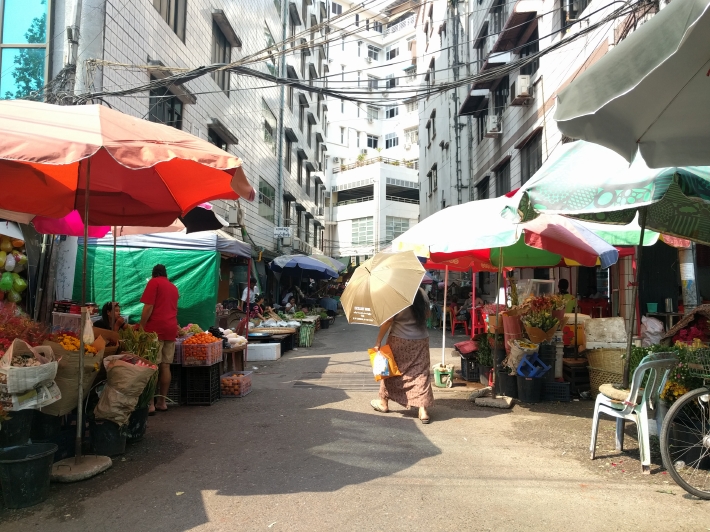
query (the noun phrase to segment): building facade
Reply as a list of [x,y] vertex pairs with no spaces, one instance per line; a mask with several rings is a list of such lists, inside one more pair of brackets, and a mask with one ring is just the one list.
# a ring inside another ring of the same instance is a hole
[[[327,190],[326,253],[336,257],[366,257],[386,247],[390,241],[416,223],[419,216],[418,166],[419,146],[417,105],[413,90],[418,84],[415,26],[416,14],[409,6],[399,7],[397,1],[386,8],[375,11],[363,10],[331,22],[328,87],[347,90],[357,102],[332,98],[328,100],[327,153],[325,160]],[[355,3],[331,2],[331,13],[347,13]]]

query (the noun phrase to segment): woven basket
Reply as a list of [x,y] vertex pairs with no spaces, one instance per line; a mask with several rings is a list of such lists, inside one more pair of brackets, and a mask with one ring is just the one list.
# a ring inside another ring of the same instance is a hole
[[621,384],[623,381],[623,374],[620,372],[618,373],[596,368],[589,366],[588,368],[590,380],[590,387],[592,396],[595,400],[599,392],[599,387],[604,384],[608,383],[615,384]]
[[600,349],[587,350],[586,355],[589,362],[589,366],[595,368],[609,372],[622,374],[623,370],[623,357],[625,353],[625,349],[613,348],[600,348]]

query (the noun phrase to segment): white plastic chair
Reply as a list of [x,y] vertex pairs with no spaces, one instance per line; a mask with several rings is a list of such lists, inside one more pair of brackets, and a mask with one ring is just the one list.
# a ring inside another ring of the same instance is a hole
[[[590,451],[592,461],[595,457],[595,452],[600,412],[616,418],[616,450],[623,451],[625,420],[631,420],[636,424],[638,432],[638,441],[643,474],[650,474],[650,452],[648,418],[648,408],[653,409],[656,404],[671,369],[677,364],[678,360],[674,353],[655,353],[646,355],[634,372],[629,392],[625,399],[621,400],[608,397],[601,392],[601,388],[596,400],[593,418]],[[659,374],[663,372],[662,377],[659,381]],[[646,378],[645,387],[641,387]]]

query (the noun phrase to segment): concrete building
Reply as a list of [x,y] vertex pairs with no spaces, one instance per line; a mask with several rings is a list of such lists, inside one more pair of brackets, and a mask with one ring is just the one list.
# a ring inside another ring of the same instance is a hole
[[[329,56],[329,88],[343,88],[365,104],[331,98],[327,102],[327,154],[325,158],[327,226],[325,252],[336,257],[365,257],[378,251],[419,220],[418,160],[419,154],[417,105],[410,90],[418,86],[419,80],[415,33],[416,12],[409,6],[417,2],[394,2],[383,10],[363,11],[332,22]],[[348,2],[331,2],[332,13],[345,13],[352,7]]]
[[[29,53],[46,53],[43,72],[28,88],[41,88],[47,79],[63,83],[62,90],[72,90],[73,81],[64,66],[76,63],[75,92],[137,87],[179,71],[213,63],[231,63],[280,42],[289,28],[292,35],[307,36],[283,60],[278,56],[249,67],[263,72],[311,81],[322,75],[328,47],[321,46],[326,34],[320,23],[328,20],[326,1],[258,0],[227,1],[181,0],[29,0],[25,3],[5,2],[5,18],[30,27],[34,18],[43,17],[44,35],[28,45]],[[258,194],[256,201],[214,201],[217,211],[231,222],[228,230],[250,241],[265,259],[296,248],[307,253],[322,246],[322,217],[318,219],[323,180],[316,175],[324,143],[322,105],[314,96],[283,89],[286,106],[281,117],[282,88],[253,77],[220,72],[166,88],[120,97],[106,97],[105,102],[121,112],[174,126],[213,143],[243,159],[245,173]],[[14,72],[3,65],[2,91],[19,92],[22,88],[12,77]],[[295,238],[281,242],[274,237],[274,226],[287,225],[295,227]],[[26,42],[21,31],[10,39]],[[9,54],[3,54],[3,61],[9,64]],[[278,163],[280,149],[285,164]]]

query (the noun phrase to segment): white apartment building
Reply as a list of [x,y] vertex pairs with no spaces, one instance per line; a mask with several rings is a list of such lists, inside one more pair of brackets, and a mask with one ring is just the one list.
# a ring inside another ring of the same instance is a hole
[[[247,178],[258,193],[256,201],[214,201],[217,211],[231,222],[228,230],[251,242],[256,253],[268,259],[281,252],[297,249],[307,253],[322,246],[323,217],[319,211],[323,180],[316,176],[324,141],[322,102],[312,95],[284,88],[284,111],[281,125],[281,88],[253,77],[221,72],[162,89],[126,96],[105,98],[105,102],[121,112],[174,126],[211,142],[242,158]],[[77,0],[51,0],[48,13],[46,0],[27,0],[39,10],[44,5],[50,30],[45,79],[53,79],[62,72],[73,39],[79,40],[76,65],[76,92],[136,87],[180,71],[214,63],[230,63],[282,41],[285,28],[294,36],[328,20],[326,1],[310,0],[130,0],[84,0],[77,22],[73,18]],[[319,27],[297,41],[311,45],[289,52],[283,65],[280,57],[247,66],[258,71],[311,81],[322,75],[327,47],[322,46],[325,30]],[[281,242],[274,237],[274,226],[293,225],[295,238]],[[278,153],[281,148],[284,164],[279,165]],[[66,31],[79,22],[78,31]],[[284,143],[279,138],[283,130]]]
[[[327,99],[326,205],[327,212],[325,252],[336,257],[362,257],[374,254],[419,220],[419,182],[418,178],[419,138],[417,105],[406,88],[418,86],[419,81],[415,32],[415,12],[409,6],[416,2],[407,2],[400,8],[397,2],[378,12],[362,11],[332,22],[328,65],[329,69],[328,86],[333,89],[345,89],[362,102]],[[345,13],[355,4],[339,1],[331,1],[331,15]]]

